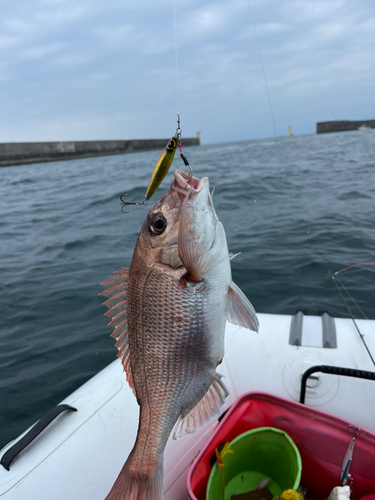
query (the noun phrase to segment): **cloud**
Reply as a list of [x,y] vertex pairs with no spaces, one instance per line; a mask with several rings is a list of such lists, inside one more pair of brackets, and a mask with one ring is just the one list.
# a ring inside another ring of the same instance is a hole
[[166,38],[164,32],[155,32],[151,38],[150,33],[144,30],[128,24],[124,24],[119,26],[111,27],[110,26],[98,28],[92,32],[98,38],[100,46],[109,50],[118,52],[120,51],[124,52],[130,50],[134,53],[149,55],[156,54],[161,54],[172,50],[173,46],[173,41],[172,37]]
[[28,20],[20,18],[14,17],[10,17],[2,20],[1,24],[4,30],[17,35],[21,35],[24,37],[36,31],[36,25]]
[[[300,117],[301,131],[314,131],[316,115],[335,116],[341,102],[343,116],[348,116],[353,108],[361,116],[370,109],[374,100],[372,86],[375,76],[375,16],[371,0],[364,0],[354,3],[348,0],[251,0],[251,12],[247,0],[216,2],[209,0],[176,0],[178,87],[176,81],[174,20],[173,3],[169,0],[127,0],[29,0],[21,9],[14,3],[0,3],[0,23],[1,81],[0,103],[4,122],[18,121],[12,132],[16,140],[26,140],[37,135],[51,137],[50,126],[42,126],[43,121],[53,126],[54,135],[89,138],[112,134],[118,137],[168,136],[177,111],[177,89],[184,123],[190,123],[192,133],[201,128],[206,141],[246,138],[266,130],[272,135],[264,78],[260,59],[262,55],[270,95],[282,129],[291,115]],[[253,22],[256,27],[261,54],[255,36]],[[184,133],[188,133],[190,125],[184,125]]]
[[19,58],[30,59],[41,59],[55,54],[62,51],[68,44],[56,42],[48,45],[35,46],[27,49],[21,50],[18,54]]
[[54,59],[54,65],[63,69],[67,69],[67,68],[71,69],[77,66],[81,66],[85,64],[89,64],[95,57],[94,55],[89,56],[87,53],[71,53]]
[[325,21],[328,19],[334,19],[334,15],[340,15],[348,4],[343,0],[330,0],[329,2],[325,0],[298,0],[296,1],[287,3],[283,7],[285,10],[286,15],[300,22],[305,22],[318,21],[322,19]]
[[0,34],[0,50],[5,49],[7,49],[18,44],[20,42],[19,38],[12,36],[1,36]]
[[[290,25],[282,23],[273,22],[266,23],[256,24],[256,30],[259,37],[263,39],[265,37],[279,34],[288,32],[292,29]],[[246,29],[240,33],[235,36],[239,40],[243,40],[252,39],[256,37],[254,27],[253,25],[246,27]]]
[[69,8],[59,9],[58,10],[54,9],[48,10],[44,9],[37,12],[33,15],[33,19],[38,23],[46,26],[53,27],[59,26],[65,24],[75,22],[79,20],[83,19],[87,16],[90,11],[87,6],[82,5],[69,6]]

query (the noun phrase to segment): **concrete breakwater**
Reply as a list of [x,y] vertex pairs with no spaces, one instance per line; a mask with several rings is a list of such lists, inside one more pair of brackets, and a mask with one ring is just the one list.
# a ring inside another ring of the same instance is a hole
[[[158,150],[162,151],[168,143],[169,138],[165,139],[118,140],[90,141],[43,142],[7,143],[0,143],[0,167],[33,163],[57,161],[82,158],[122,154],[154,150]],[[201,141],[198,133],[196,138],[183,138],[182,141],[183,146],[199,146]]]
[[364,125],[370,128],[375,128],[375,120],[349,121],[351,120],[339,120],[341,121],[336,121],[318,122],[316,125],[316,134],[323,133],[336,132],[357,130]]

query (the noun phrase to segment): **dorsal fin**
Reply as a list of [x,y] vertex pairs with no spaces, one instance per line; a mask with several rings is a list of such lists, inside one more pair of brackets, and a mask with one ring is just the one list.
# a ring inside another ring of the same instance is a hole
[[220,410],[225,401],[225,398],[230,394],[221,379],[223,377],[216,372],[212,382],[207,392],[191,411],[184,416],[180,416],[176,424],[173,439],[177,439],[185,435],[194,433],[197,429],[203,425],[215,415],[220,415]]
[[128,338],[128,327],[127,323],[126,298],[129,273],[129,269],[123,267],[122,270],[114,272],[117,276],[100,284],[103,286],[109,286],[109,288],[98,295],[110,298],[103,304],[110,310],[104,315],[110,317],[111,321],[108,326],[115,328],[110,337],[115,338],[118,351],[117,357],[121,359],[122,363],[127,379],[129,385],[134,394],[135,393],[130,364],[130,354]]

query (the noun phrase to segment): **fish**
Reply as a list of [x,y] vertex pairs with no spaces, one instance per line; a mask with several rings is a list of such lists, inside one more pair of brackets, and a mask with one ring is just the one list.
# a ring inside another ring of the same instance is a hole
[[105,500],[163,500],[163,453],[169,436],[174,428],[174,439],[190,434],[220,412],[228,393],[221,375],[215,370],[224,357],[224,336],[226,320],[254,331],[258,331],[258,321],[255,310],[245,295],[232,281],[230,258],[224,228],[215,211],[207,177],[199,179],[177,170],[170,188],[151,208],[142,226],[135,248],[130,269],[124,268],[115,272],[116,276],[101,284],[109,288],[101,293],[109,299],[104,303],[109,309],[105,315],[111,318],[109,325],[115,329],[112,334],[130,386],[140,407],[138,432],[134,446]]

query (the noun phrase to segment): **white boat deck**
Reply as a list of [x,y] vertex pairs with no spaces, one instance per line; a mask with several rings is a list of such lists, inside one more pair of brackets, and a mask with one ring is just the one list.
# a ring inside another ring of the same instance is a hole
[[[5,500],[35,499],[47,500],[102,500],[111,487],[134,444],[138,422],[138,405],[127,384],[120,362],[116,360],[62,402],[78,408],[77,412],[64,412],[43,433],[12,462],[9,472],[0,466],[0,497]],[[259,335],[227,323],[225,359],[217,371],[223,374],[230,393],[223,411],[242,393],[250,391],[263,391],[299,401],[301,375],[309,367],[323,364],[375,372],[375,368],[352,321],[348,319],[335,319],[337,335],[337,349],[322,348],[321,317],[305,316],[302,337],[302,346],[289,345],[290,316],[282,315],[258,314],[260,325]],[[311,383],[316,387],[306,389],[306,404],[334,414],[375,432],[375,415],[374,381],[316,373],[317,379]],[[165,452],[165,500],[187,500],[186,483],[187,472],[192,461],[207,440],[216,424],[215,419],[194,434],[177,441],[169,439]],[[375,320],[356,320],[373,356],[375,357]],[[0,452],[1,456],[14,443],[10,443]]]

